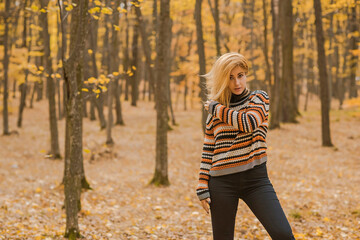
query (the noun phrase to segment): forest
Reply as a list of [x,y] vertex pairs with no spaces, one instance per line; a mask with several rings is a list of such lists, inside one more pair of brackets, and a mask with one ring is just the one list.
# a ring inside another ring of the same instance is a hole
[[[117,0],[0,0],[0,228],[0,239],[213,239],[211,219],[202,208],[196,194],[208,114],[203,104],[208,98],[207,80],[202,75],[209,72],[217,59],[225,53],[236,52],[246,56],[250,66],[246,79],[249,90],[264,90],[270,98],[269,121],[267,136],[268,173],[296,239],[360,239],[360,160],[358,152],[360,148],[360,0],[354,0]],[[244,202],[239,201],[235,229],[235,239],[270,239],[268,233]]]

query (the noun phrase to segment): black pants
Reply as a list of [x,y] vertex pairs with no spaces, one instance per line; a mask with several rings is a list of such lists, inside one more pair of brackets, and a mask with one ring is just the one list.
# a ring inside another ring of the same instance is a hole
[[268,177],[266,163],[256,166],[252,169],[242,172],[222,176],[210,177],[209,183],[210,199],[211,199],[210,208],[214,240],[233,240],[234,234],[235,221],[239,198],[241,198],[249,207],[264,227],[273,240],[293,240],[295,239],[288,221],[283,211],[273,187]]

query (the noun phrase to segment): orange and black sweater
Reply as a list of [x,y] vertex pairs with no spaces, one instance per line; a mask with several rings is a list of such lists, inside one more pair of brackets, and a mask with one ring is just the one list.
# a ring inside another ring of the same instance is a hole
[[199,174],[199,182],[196,190],[198,198],[201,200],[210,197],[208,186],[209,176],[218,176],[230,174],[248,170],[255,166],[267,161],[266,144],[266,139],[268,127],[269,99],[268,95],[265,91],[259,90],[251,92],[247,88],[239,95],[232,94],[230,101],[229,108],[216,101],[212,101],[209,106],[209,114],[207,118],[203,148]]

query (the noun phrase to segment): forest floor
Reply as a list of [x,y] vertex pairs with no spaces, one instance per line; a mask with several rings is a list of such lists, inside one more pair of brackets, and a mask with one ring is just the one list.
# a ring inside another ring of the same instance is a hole
[[[122,103],[125,126],[114,126],[113,131],[114,147],[105,146],[106,131],[100,131],[99,122],[84,118],[83,144],[84,148],[84,162],[86,177],[93,189],[82,193],[82,209],[79,215],[80,232],[86,239],[212,239],[211,219],[201,207],[195,192],[197,184],[203,140],[200,121],[199,108],[189,110],[175,109],[177,125],[168,134],[169,178],[171,185],[167,187],[156,187],[148,184],[154,174],[155,148],[156,114],[153,103],[139,101],[137,107],[131,107],[128,101]],[[331,136],[334,147],[321,147],[321,134],[320,101],[313,97],[307,111],[301,111],[302,116],[298,118],[300,124],[282,124],[281,128],[268,131],[268,166],[269,176],[297,239],[360,239],[360,107],[344,105],[344,110],[332,110],[330,115],[331,121]],[[14,110],[10,117],[10,130],[17,130],[18,134],[0,137],[1,154],[0,159],[0,239],[63,239],[66,221],[66,216],[63,207],[64,195],[61,183],[63,175],[63,160],[53,160],[45,158],[50,144],[47,101],[36,102],[33,109],[26,108],[24,112],[23,127],[16,129],[17,109],[17,99],[9,103]],[[263,227],[244,203],[240,201],[236,219],[235,239],[270,239]],[[64,119],[58,122],[61,152],[64,148]],[[337,108],[337,102],[333,102],[333,109]],[[300,104],[302,110],[304,104],[302,98]],[[2,115],[0,121],[2,127]]]

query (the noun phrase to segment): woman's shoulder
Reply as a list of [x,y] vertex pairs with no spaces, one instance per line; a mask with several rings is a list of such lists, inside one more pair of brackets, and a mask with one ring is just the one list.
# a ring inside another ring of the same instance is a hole
[[269,100],[269,97],[266,91],[262,90],[258,90],[260,89],[252,91],[250,95],[251,95],[251,98],[256,97],[266,101],[267,100]]

